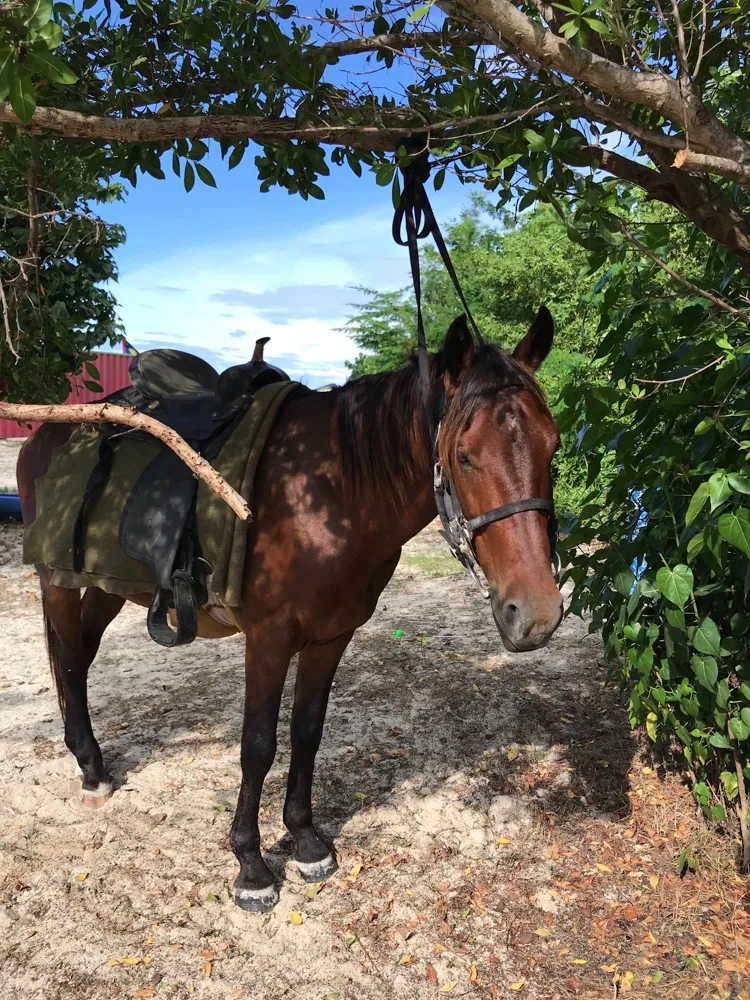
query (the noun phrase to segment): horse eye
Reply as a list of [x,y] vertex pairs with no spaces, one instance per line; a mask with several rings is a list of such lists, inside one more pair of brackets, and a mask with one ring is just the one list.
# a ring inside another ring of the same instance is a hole
[[471,460],[467,454],[460,450],[457,454],[458,461],[461,466],[465,468],[470,468],[472,464]]

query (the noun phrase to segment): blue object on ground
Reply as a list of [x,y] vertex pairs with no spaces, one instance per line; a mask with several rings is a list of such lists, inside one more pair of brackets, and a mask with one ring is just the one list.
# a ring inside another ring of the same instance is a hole
[[0,493],[0,520],[10,519],[15,520],[22,520],[20,499],[19,494],[15,493]]

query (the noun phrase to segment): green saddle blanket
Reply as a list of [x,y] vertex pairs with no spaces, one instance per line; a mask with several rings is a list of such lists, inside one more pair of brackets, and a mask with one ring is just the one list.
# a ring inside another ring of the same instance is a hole
[[[52,584],[72,588],[95,586],[107,592],[127,594],[152,592],[155,583],[148,566],[128,556],[119,544],[119,529],[126,503],[140,475],[163,446],[154,440],[138,440],[125,435],[116,442],[111,474],[92,504],[87,516],[83,572],[73,571],[73,529],[86,485],[99,457],[100,432],[94,425],[83,425],[72,434],[66,443],[54,450],[48,473],[36,482],[37,517],[24,531],[23,562],[52,567]],[[240,606],[247,541],[248,522],[241,521],[223,500],[201,481],[198,487],[196,506],[199,538],[202,554],[211,567],[208,583],[209,601],[233,607]],[[278,411],[290,394],[300,387],[297,382],[280,381],[258,389],[252,404],[211,464],[252,507],[252,492],[256,470]]]

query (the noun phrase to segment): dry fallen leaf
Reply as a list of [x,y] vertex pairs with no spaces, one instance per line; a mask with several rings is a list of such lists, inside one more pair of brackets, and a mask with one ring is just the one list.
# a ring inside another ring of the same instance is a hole
[[655,875],[649,876],[649,882],[652,888],[655,890],[659,883],[659,877]]
[[600,965],[600,969],[608,973],[612,973],[616,972],[617,966],[618,964],[614,963],[610,965],[604,964]]
[[298,926],[303,923],[303,919],[302,915],[298,912],[292,911],[289,918],[291,924]]
[[478,978],[478,972],[476,966],[472,965],[469,971],[469,982],[476,982]]
[[206,950],[200,952],[200,956],[206,959],[211,960],[215,959],[215,953],[212,951]]
[[540,937],[550,937],[552,932],[547,928],[537,928],[533,933]]
[[426,976],[427,980],[437,985],[438,979],[436,970],[433,965],[428,962],[426,965]]
[[77,875],[76,878],[77,881],[83,881],[88,877],[88,873],[84,872]]
[[207,960],[203,965],[202,970],[202,974],[205,976],[210,976],[212,972],[212,962]]
[[457,980],[453,980],[446,982],[441,988],[440,986],[440,991],[446,993],[450,992],[454,989],[457,984]]
[[612,868],[605,864],[597,863],[597,868],[602,872],[612,873]]
[[363,866],[359,863],[356,863],[351,869],[349,873],[348,877],[355,880],[361,871]]
[[495,842],[500,845],[506,845],[511,843],[511,838],[507,836],[500,836],[495,838]]
[[144,998],[150,998],[158,996],[157,991],[154,987],[150,986],[146,986],[138,990],[135,995],[138,1000],[144,1000]]
[[518,991],[522,989],[525,984],[525,980],[521,980],[508,984],[508,989],[514,991]]
[[576,959],[572,959],[573,964],[581,965],[589,963],[587,959],[579,958],[574,958]]
[[193,756],[189,756],[187,759],[187,764],[191,764],[195,761],[195,757]]
[[399,964],[404,965],[411,964],[413,960],[413,956],[410,954],[404,954],[401,958]]

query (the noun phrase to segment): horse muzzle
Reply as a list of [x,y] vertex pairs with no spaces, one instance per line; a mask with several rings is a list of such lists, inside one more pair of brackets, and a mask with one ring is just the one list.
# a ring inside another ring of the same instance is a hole
[[542,648],[547,645],[562,620],[563,612],[562,596],[557,599],[526,601],[518,597],[510,597],[502,602],[494,591],[491,595],[493,615],[504,646],[510,652],[526,652]]

